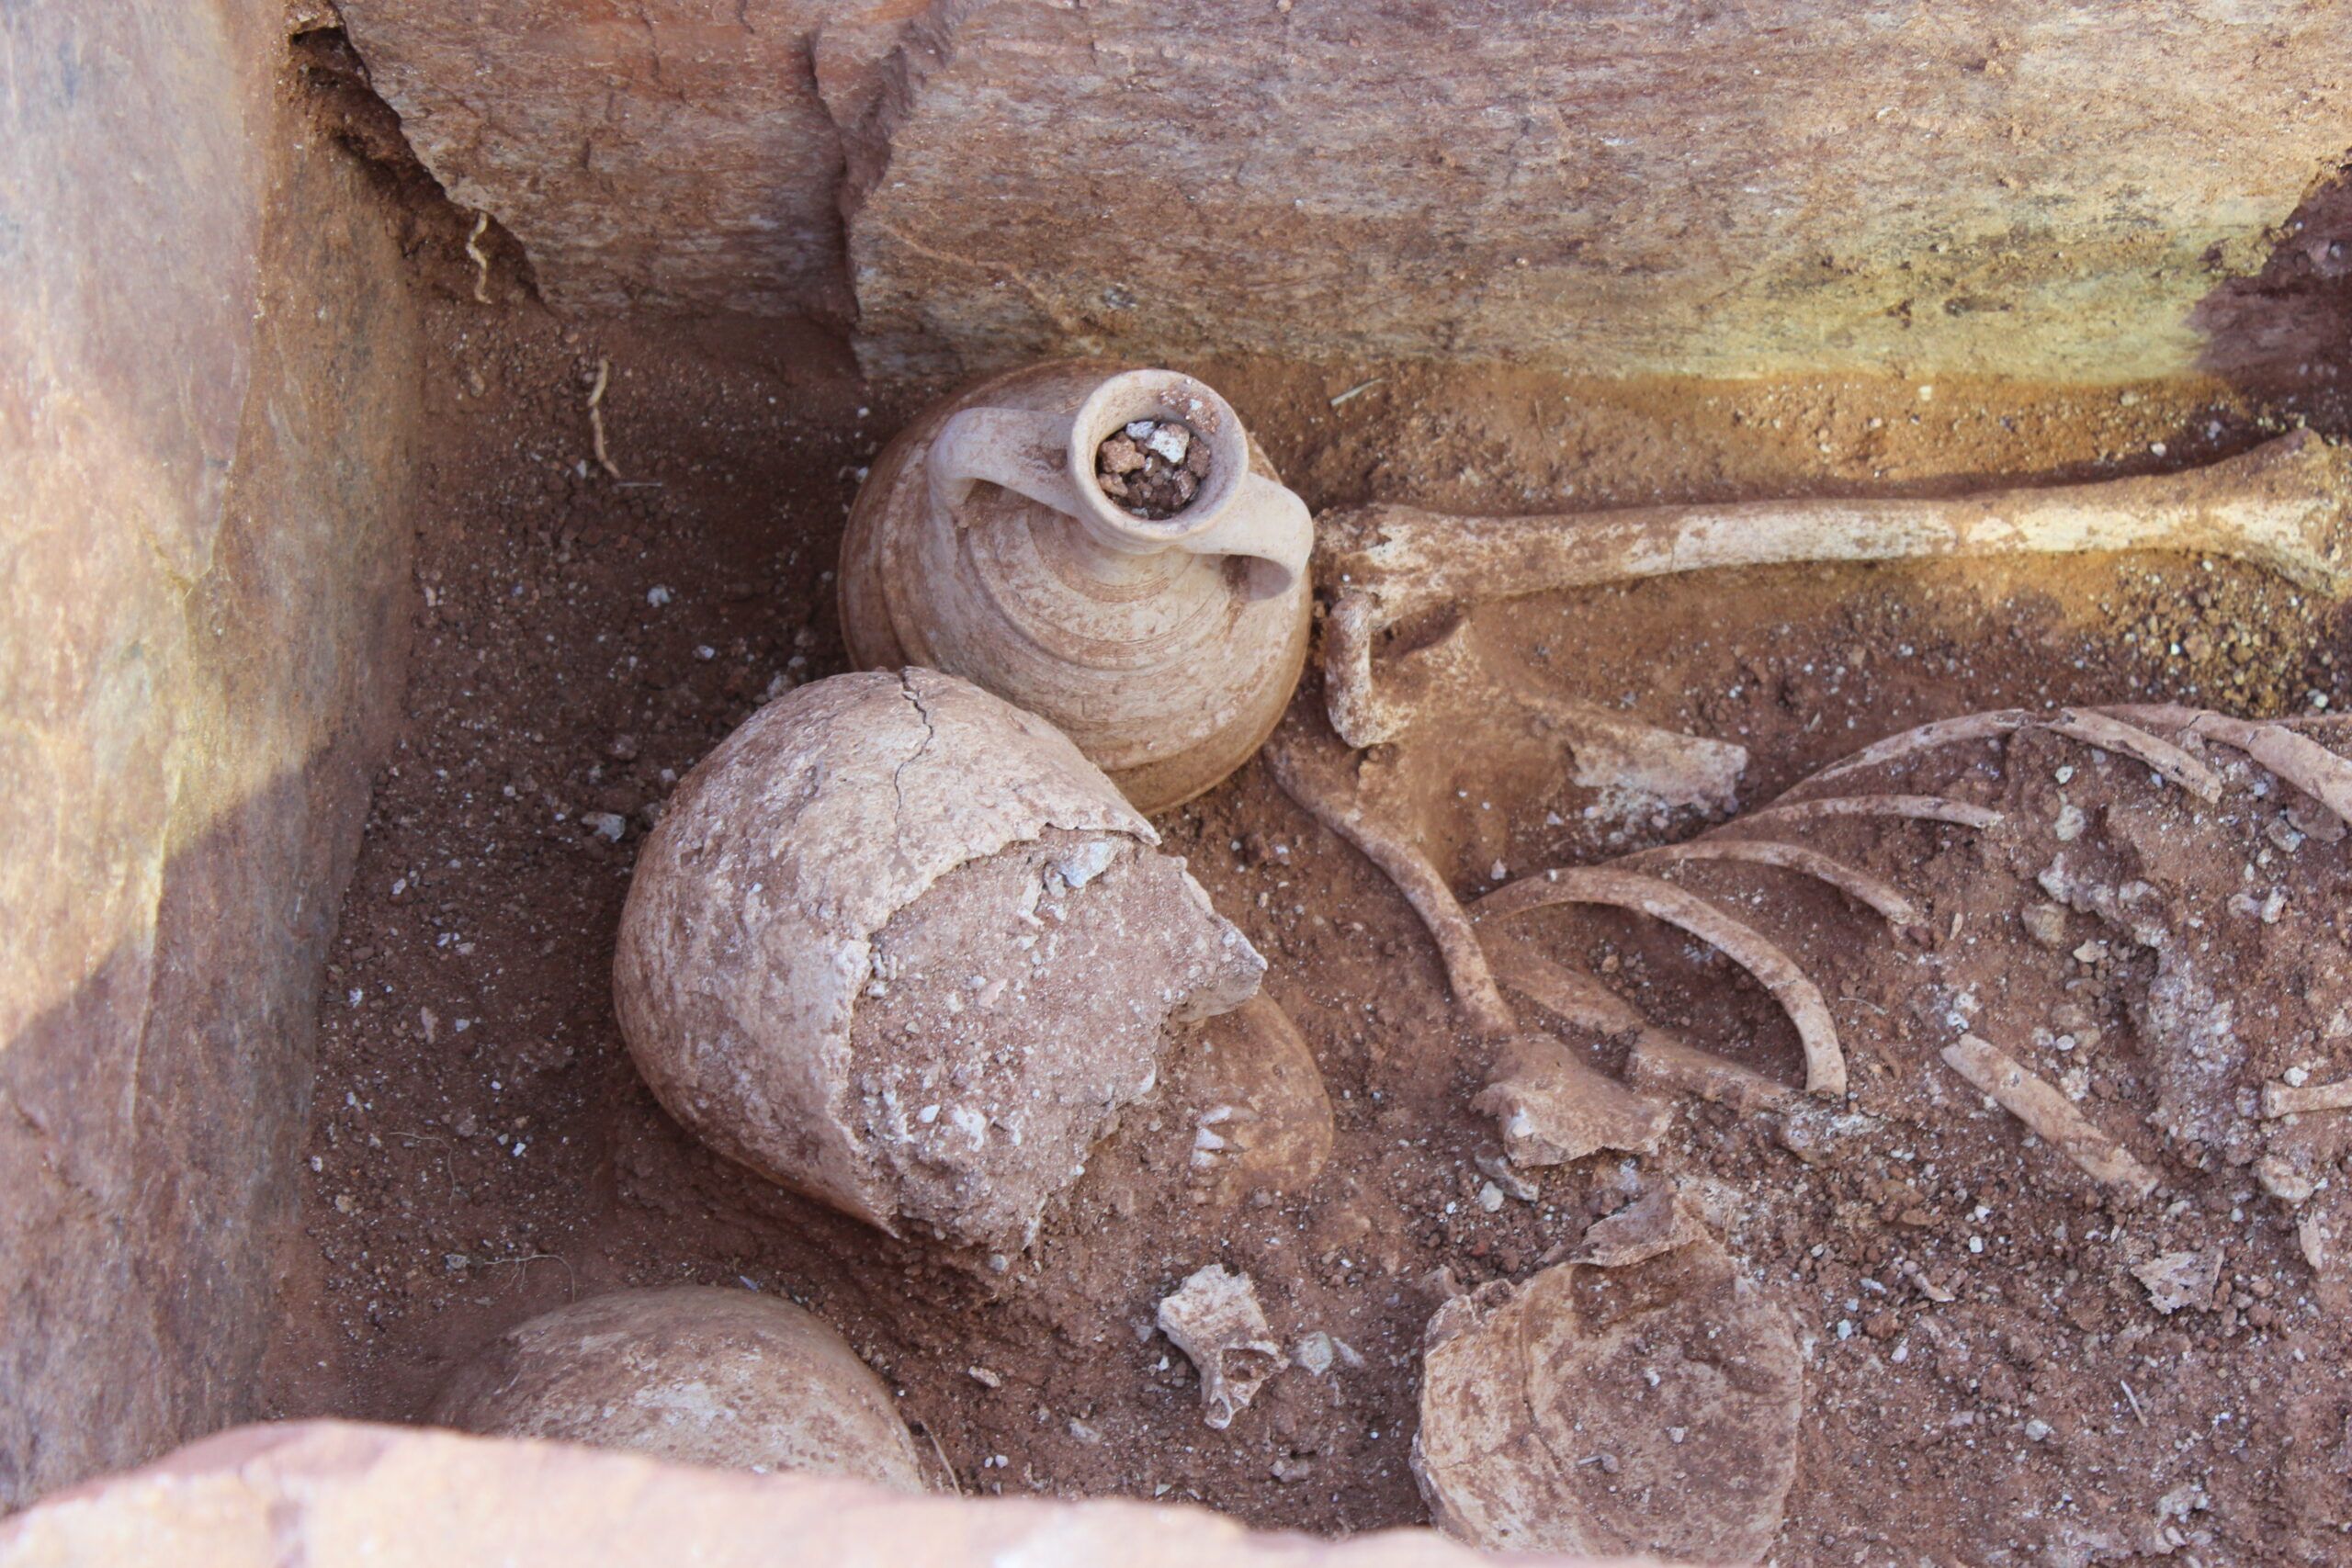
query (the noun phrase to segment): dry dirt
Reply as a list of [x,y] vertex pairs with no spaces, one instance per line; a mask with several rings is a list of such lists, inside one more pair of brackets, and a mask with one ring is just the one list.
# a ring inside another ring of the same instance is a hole
[[[1420,1337],[1446,1269],[1464,1286],[1520,1276],[1624,1198],[1625,1163],[1605,1156],[1546,1175],[1536,1201],[1480,1205],[1494,1125],[1471,1112],[1487,1051],[1456,1024],[1430,942],[1382,876],[1291,804],[1258,763],[1157,825],[1273,966],[1268,981],[1320,1062],[1338,1118],[1333,1157],[1312,1190],[1226,1210],[1187,1178],[1196,1107],[1176,1102],[1181,1074],[1129,1112],[1003,1287],[777,1190],[704,1152],[661,1112],[630,1067],[612,1017],[609,955],[635,850],[673,782],[769,695],[842,669],[831,567],[863,465],[932,389],[861,386],[838,344],[707,323],[562,323],[537,307],[499,250],[480,305],[459,225],[419,223],[413,262],[432,301],[414,659],[404,739],[382,776],[329,971],[301,1231],[282,1259],[284,1336],[265,1391],[273,1413],[415,1420],[449,1371],[519,1319],[608,1288],[696,1281],[785,1293],[841,1327],[971,1490],[1194,1498],[1257,1523],[1345,1532],[1426,1518],[1408,1471]],[[1888,1020],[1916,1018],[1919,997],[1882,993],[1838,1003],[1884,1122],[1826,1164],[1802,1161],[1755,1119],[1687,1102],[1652,1168],[1710,1177],[1745,1195],[1736,1250],[1796,1316],[1808,1351],[1804,1439],[1780,1562],[2060,1562],[2177,1545],[2184,1562],[2340,1562],[2351,1543],[2352,1324],[2318,1307],[2289,1228],[2226,1157],[2201,1172],[2132,1134],[2182,1205],[2116,1206],[1935,1076],[1947,1070]],[[1481,625],[1560,690],[1751,749],[1747,803],[1894,728],[1991,706],[2175,698],[2256,715],[2352,702],[2352,626],[2257,574],[2185,558],[1765,570],[1523,602]],[[1883,378],[1786,383],[1583,383],[1510,371],[1222,361],[1181,366],[1222,390],[1313,507],[1376,499],[1505,512],[1798,493],[1946,493],[1998,482],[2143,473],[2241,450],[2300,417],[2340,428],[2343,404],[2178,384],[2088,390]],[[1473,712],[1422,792],[1441,863],[1465,894],[1512,870],[1594,859],[1697,830],[1695,815],[1614,816],[1553,756],[1482,757]],[[1284,1343],[1321,1329],[1363,1358],[1279,1374],[1224,1433],[1204,1427],[1193,1371],[1152,1325],[1158,1298],[1210,1262],[1248,1271]],[[1552,936],[1678,1029],[1786,1077],[1795,1049],[1773,1013],[1685,944],[1601,919],[1560,919]],[[2222,1283],[2204,1304],[2160,1317],[2129,1265],[2175,1247],[2220,1248]],[[1973,862],[1890,834],[1867,845],[1923,897],[1968,900]],[[1807,891],[1747,912],[1784,934],[1842,910]],[[2143,1060],[2124,972],[2102,1020],[2116,1061]],[[1826,988],[1901,981],[1826,936]],[[2135,1130],[2153,1091],[2121,1072],[2101,1113]],[[2306,1046],[2260,1021],[2243,1029],[2265,1061]],[[2308,933],[2341,973],[2343,930],[2318,912]],[[596,463],[587,400],[608,363],[599,411],[612,472]],[[1896,1257],[1917,1261],[1947,1303],[1903,1282]]]

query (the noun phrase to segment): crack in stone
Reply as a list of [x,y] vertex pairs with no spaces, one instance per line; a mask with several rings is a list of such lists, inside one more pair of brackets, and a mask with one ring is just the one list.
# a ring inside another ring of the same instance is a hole
[[902,820],[905,810],[902,779],[904,772],[926,755],[936,737],[935,726],[922,698],[910,677],[902,672],[900,679],[902,696],[912,705],[923,723],[925,731],[922,740],[912,753],[897,765],[892,773],[892,784],[897,809],[896,816]]

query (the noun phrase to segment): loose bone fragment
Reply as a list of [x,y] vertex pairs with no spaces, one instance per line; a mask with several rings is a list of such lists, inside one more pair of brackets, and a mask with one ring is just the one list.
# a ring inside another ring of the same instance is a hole
[[1539,1033],[1514,1036],[1499,1052],[1493,1081],[1473,1100],[1474,1108],[1497,1119],[1508,1158],[1515,1168],[1531,1168],[1568,1164],[1604,1148],[1643,1154],[1654,1150],[1667,1127],[1667,1109],[1599,1072],[1565,1043]]
[[2299,1087],[2278,1081],[2264,1085],[2262,1100],[2263,1114],[2267,1120],[2292,1114],[2352,1109],[2352,1077],[2329,1083]]
[[1247,1406],[1265,1382],[1289,1363],[1267,1322],[1249,1276],[1210,1264],[1189,1276],[1175,1292],[1161,1300],[1157,1310],[1158,1327],[1193,1361],[1200,1375],[1205,1424],[1214,1429],[1226,1429],[1238,1410]]
[[1603,1268],[1628,1268],[1707,1237],[1696,1218],[1683,1208],[1672,1185],[1661,1183],[1650,1187],[1631,1203],[1589,1226],[1569,1258]]
[[[1557,1041],[1523,1034],[1503,1051],[1495,1078],[1474,1103],[1498,1118],[1509,1158],[1519,1166],[1565,1164],[1603,1148],[1640,1153],[1655,1148],[1669,1120],[1666,1107],[1611,1080]],[[1632,1032],[1637,1043],[1654,1038],[1674,1046],[1627,1004],[1589,977],[1566,969],[1498,931],[1487,938],[1501,983],[1568,1022],[1607,1036]]]
[[1474,909],[1482,922],[1558,903],[1595,904],[1634,910],[1667,921],[1716,946],[1750,972],[1774,995],[1797,1028],[1806,1060],[1807,1091],[1825,1098],[1842,1098],[1846,1089],[1846,1066],[1826,1000],[1792,958],[1750,928],[1685,890],[1650,877],[1603,868],[1572,868],[1546,872],[1514,882],[1479,899]]
[[2299,432],[2229,460],[2178,473],[2094,484],[2012,490],[1951,500],[1792,501],[1634,509],[1593,514],[1504,519],[1448,516],[1385,504],[1327,515],[1321,526],[1332,547],[1325,579],[1339,584],[1325,638],[1327,696],[1333,725],[1353,747],[1396,739],[1411,721],[1411,709],[1384,703],[1374,686],[1374,655],[1383,631],[1423,615],[1494,600],[1708,569],[1794,563],[2154,549],[2195,550],[2252,561],[2318,591],[2338,594],[2352,585],[2352,531],[2346,523],[2352,462],[2323,438]]
[[1959,1042],[1939,1053],[1946,1064],[2094,1179],[2143,1198],[2154,1190],[2158,1179],[2119,1144],[2086,1119],[2060,1090],[1985,1040],[1964,1034]]

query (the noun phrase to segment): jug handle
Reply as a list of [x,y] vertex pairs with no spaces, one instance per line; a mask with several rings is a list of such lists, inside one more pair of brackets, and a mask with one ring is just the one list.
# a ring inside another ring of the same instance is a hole
[[1247,597],[1256,601],[1286,595],[1304,574],[1315,541],[1312,517],[1302,499],[1283,485],[1253,471],[1245,474],[1236,491],[1206,527],[1173,540],[1171,547],[1196,554],[1249,558]]
[[1090,486],[1083,491],[1070,471],[1071,423],[1068,416],[1019,409],[975,408],[960,411],[944,423],[932,442],[925,464],[933,502],[957,518],[974,483],[989,481],[1074,519],[1096,542],[1125,554],[1148,555],[1172,548],[1191,554],[1249,557],[1246,595],[1254,601],[1287,594],[1303,575],[1312,550],[1314,528],[1305,502],[1283,486],[1255,472],[1246,472],[1227,501],[1206,518],[1157,523],[1127,514]]
[[1069,418],[1025,410],[980,407],[959,411],[945,422],[933,439],[925,463],[933,501],[958,520],[974,482],[988,481],[1082,522],[1086,510],[1069,472]]

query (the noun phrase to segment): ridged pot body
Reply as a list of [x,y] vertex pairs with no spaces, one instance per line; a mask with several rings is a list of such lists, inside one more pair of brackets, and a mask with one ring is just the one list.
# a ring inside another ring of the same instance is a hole
[[[927,667],[960,676],[1056,725],[1146,813],[1175,806],[1213,786],[1246,761],[1271,733],[1298,680],[1308,640],[1311,598],[1302,546],[1287,583],[1262,560],[1190,547],[1106,546],[1080,516],[986,479],[950,487],[931,471],[942,431],[965,411],[1016,411],[1039,434],[1027,457],[1050,490],[1059,454],[1045,451],[1046,438],[1073,424],[1114,378],[1168,374],[1097,361],[1059,361],[1031,367],[977,383],[921,415],[879,455],[848,519],[838,591],[850,658],[861,668]],[[1236,422],[1226,441],[1245,461],[1261,500],[1279,476]],[[1208,422],[1231,413],[1215,396]],[[1281,491],[1305,530],[1304,507]]]

